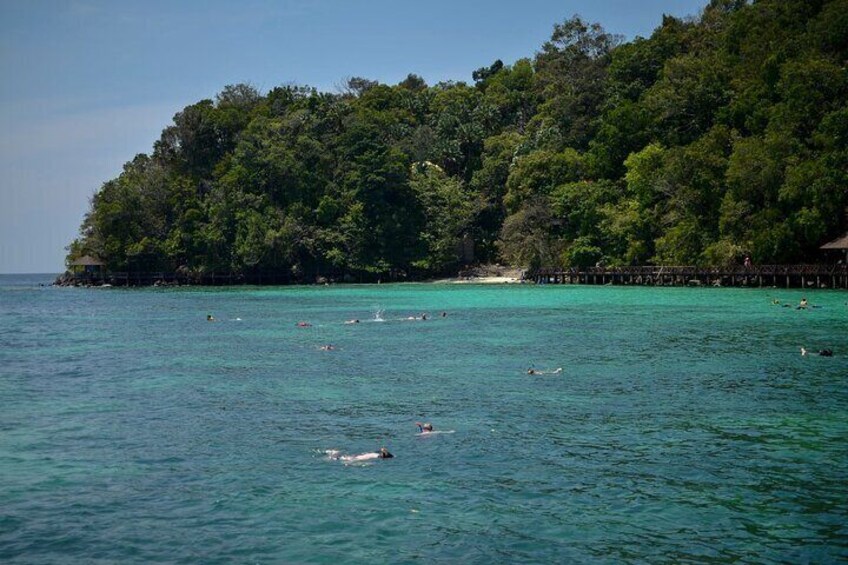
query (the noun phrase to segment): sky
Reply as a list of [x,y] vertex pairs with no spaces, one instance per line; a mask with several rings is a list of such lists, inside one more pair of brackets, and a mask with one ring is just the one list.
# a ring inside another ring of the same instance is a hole
[[349,77],[359,76],[389,84],[397,84],[411,72],[420,75],[430,84],[448,80],[472,82],[470,73],[499,59],[509,64],[522,57],[532,57],[558,23],[576,14],[628,39],[650,35],[666,13],[679,17],[697,16],[708,0],[380,0],[143,0],[0,0],[0,273],[57,273],[64,270],[65,247],[74,239],[94,193],[138,153],[149,153],[161,132],[184,106],[214,96],[227,84],[250,83],[264,93],[278,85],[297,83],[332,92]]

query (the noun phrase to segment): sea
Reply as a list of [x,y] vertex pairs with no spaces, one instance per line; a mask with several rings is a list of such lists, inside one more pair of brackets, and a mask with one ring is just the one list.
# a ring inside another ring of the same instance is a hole
[[[830,290],[435,284],[190,288],[51,288],[52,275],[0,276],[0,563],[68,563],[844,563],[848,558],[848,293]],[[361,457],[384,447],[394,458]],[[420,434],[416,423],[432,423],[435,432]]]

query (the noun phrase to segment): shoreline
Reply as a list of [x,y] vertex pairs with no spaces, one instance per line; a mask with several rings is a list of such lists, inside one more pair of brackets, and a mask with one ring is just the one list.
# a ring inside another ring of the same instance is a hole
[[520,277],[494,276],[485,276],[481,277],[458,277],[425,281],[430,284],[444,284],[459,285],[482,284],[488,285],[503,284],[532,284],[532,281],[526,281]]
[[313,281],[298,280],[285,273],[227,274],[211,273],[191,276],[175,273],[64,273],[54,281],[53,286],[99,287],[108,286],[131,287],[218,286],[241,286],[246,285],[267,286],[347,284],[377,284],[386,283],[513,285],[517,284],[617,286],[692,287],[738,287],[822,289],[848,289],[848,266],[841,264],[814,264],[810,265],[767,265],[752,267],[737,267],[710,268],[687,266],[646,266],[573,268],[567,269],[539,269],[528,272],[519,268],[491,265],[478,266],[461,271],[454,277],[430,278],[415,278],[397,277],[383,281],[378,277],[363,277],[358,280],[345,276],[337,280],[332,277],[317,276]]

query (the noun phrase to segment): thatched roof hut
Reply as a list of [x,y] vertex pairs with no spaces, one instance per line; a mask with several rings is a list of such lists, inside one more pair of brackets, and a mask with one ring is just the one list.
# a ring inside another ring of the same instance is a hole
[[73,272],[77,273],[81,271],[88,273],[96,273],[102,271],[105,264],[98,259],[88,255],[80,257],[70,263],[70,266]]
[[848,262],[848,232],[847,232],[840,237],[833,240],[821,246],[820,249],[826,251],[843,251],[846,262]]
[[848,232],[842,236],[836,239],[821,246],[820,249],[825,250],[848,250]]
[[71,266],[103,266],[104,264],[103,262],[88,255],[79,258],[70,263]]

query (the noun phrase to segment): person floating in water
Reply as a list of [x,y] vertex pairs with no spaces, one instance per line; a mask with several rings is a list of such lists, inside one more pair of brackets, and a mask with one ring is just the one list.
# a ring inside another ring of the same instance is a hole
[[[830,348],[825,348],[818,351],[818,356],[829,357],[833,357],[833,352]],[[801,356],[808,356],[808,351],[805,347],[801,347]]]
[[425,423],[423,424],[419,422],[416,422],[416,425],[418,428],[419,433],[429,433],[434,431],[434,426],[430,423]]
[[531,367],[527,371],[527,375],[538,375],[555,374],[560,374],[563,370],[561,367],[551,371],[547,371],[537,370]]
[[336,450],[328,450],[326,453],[328,454],[328,458],[334,460],[340,460],[347,463],[352,462],[360,462],[378,459],[386,459],[395,457],[385,447],[381,447],[379,451],[375,452],[369,452],[356,455],[342,455]]
[[426,313],[422,313],[420,317],[412,316],[408,316],[405,320],[412,321],[423,320],[427,320],[428,318]]
[[313,325],[309,323],[304,321],[301,321],[296,324],[297,327],[302,327],[302,328],[306,327],[310,327]]

